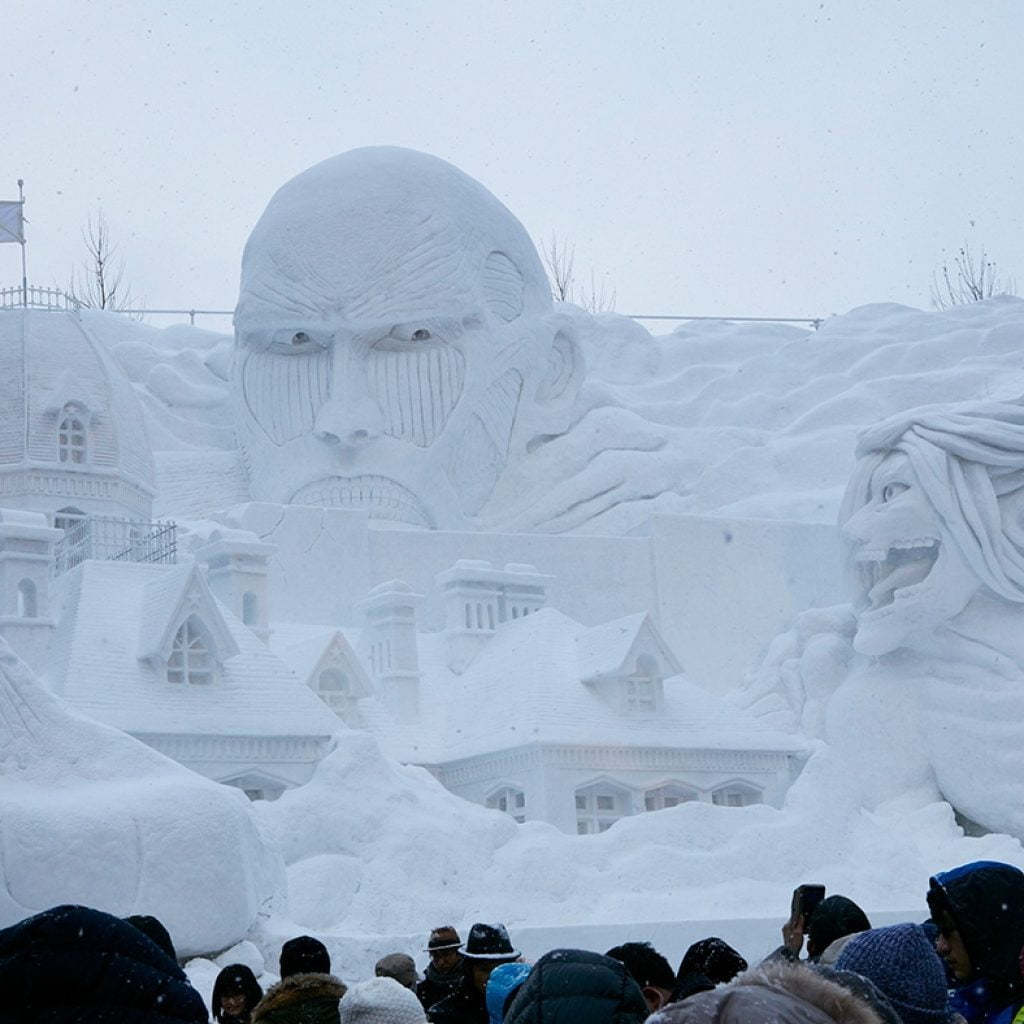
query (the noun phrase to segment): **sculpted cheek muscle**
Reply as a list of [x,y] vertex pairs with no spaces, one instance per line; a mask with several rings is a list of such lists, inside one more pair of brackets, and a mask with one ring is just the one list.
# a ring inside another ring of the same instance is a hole
[[402,351],[387,349],[376,349],[371,352],[367,368],[369,389],[383,416],[385,434],[408,441],[420,447],[429,447],[443,430],[462,393],[465,374],[465,360],[461,352],[449,346],[434,346],[420,350]]
[[328,348],[314,353],[298,355],[284,355],[269,351],[252,352],[245,361],[241,375],[244,400],[251,415],[275,444],[282,444],[295,439],[312,430],[317,412],[329,395],[332,363],[332,353]]

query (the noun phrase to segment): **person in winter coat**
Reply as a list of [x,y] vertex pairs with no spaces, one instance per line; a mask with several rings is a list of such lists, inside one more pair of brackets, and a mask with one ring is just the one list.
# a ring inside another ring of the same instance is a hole
[[176,962],[138,928],[113,915],[82,906],[61,905],[33,916],[0,931],[0,1023],[9,1024],[46,1020],[47,1024],[79,1024],[84,1021],[115,1021],[119,1024],[207,1024],[208,1018],[203,1001]]
[[300,936],[286,942],[282,948],[279,963],[281,980],[269,989],[252,1013],[252,1024],[339,1024],[339,1002],[346,992],[346,986],[330,973],[331,965],[327,949],[320,941],[309,936]]
[[531,965],[521,962],[513,962],[499,965],[491,972],[487,982],[485,998],[489,1016],[489,1024],[503,1024],[506,1010],[512,1001],[532,969]]
[[642,992],[623,963],[610,957],[588,951],[569,949],[557,949],[546,954],[538,960],[513,1001],[504,1019],[504,1024],[640,1024],[648,1017],[648,1008]]
[[415,994],[408,988],[395,979],[387,976],[379,975],[372,979],[350,986],[340,1004],[340,1024],[426,1024],[425,1013]]
[[461,939],[455,928],[449,925],[444,925],[432,930],[425,951],[429,954],[430,962],[425,970],[423,980],[417,984],[416,993],[424,1008],[428,1009],[461,987],[464,979],[464,963],[460,952]]
[[936,875],[930,879],[927,899],[932,918],[938,929],[937,951],[947,963],[959,983],[950,1005],[971,1024],[1017,1024],[1019,1011],[1024,1010],[1024,980],[1021,976],[1019,957],[1024,943],[1024,872],[1009,864],[979,860]]
[[948,1006],[948,995],[944,965],[923,928],[919,924],[906,923],[866,931],[855,935],[843,947],[834,964],[836,971],[850,971],[865,977],[875,984],[898,1014],[903,1024],[954,1024],[956,1017]]
[[653,1012],[669,1002],[676,987],[676,977],[668,961],[648,942],[628,942],[607,950],[606,955],[623,963],[634,980],[640,987],[648,1006],[649,1012]]
[[806,931],[808,960],[815,962],[833,942],[847,935],[868,930],[872,925],[863,910],[854,902],[845,896],[833,895],[825,899],[814,909],[809,921],[804,922],[802,917],[787,923],[783,928],[784,945],[773,955],[796,961],[802,949]]
[[882,1024],[882,1018],[864,1001],[847,988],[828,978],[807,965],[772,959],[740,975],[729,984],[696,994],[683,1001],[672,1004],[648,1018],[648,1024]]
[[500,964],[513,962],[520,959],[520,954],[512,946],[508,933],[503,924],[476,923],[472,926],[467,940],[461,951],[465,963],[464,980],[456,991],[428,1009],[427,1018],[435,1024],[489,1024],[485,994],[487,982],[491,972]]
[[211,998],[211,1010],[214,1020],[221,1024],[250,1024],[252,1012],[263,996],[262,988],[250,968],[243,964],[232,964],[222,969],[215,980]]

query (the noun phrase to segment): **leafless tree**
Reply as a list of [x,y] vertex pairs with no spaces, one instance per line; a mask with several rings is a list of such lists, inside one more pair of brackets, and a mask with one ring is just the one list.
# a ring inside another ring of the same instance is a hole
[[932,303],[936,309],[942,310],[1000,295],[1011,295],[1015,293],[1015,284],[1012,279],[999,277],[995,262],[989,259],[983,248],[980,258],[975,257],[966,242],[959,250],[952,263],[944,262],[940,271],[933,274],[931,293]]
[[542,258],[548,273],[553,298],[558,301],[574,303],[592,313],[611,311],[615,307],[616,295],[614,288],[610,288],[605,278],[598,286],[595,274],[591,270],[589,289],[577,285],[575,274],[575,247],[553,233],[551,238],[542,251]]
[[94,221],[91,215],[81,234],[89,257],[80,267],[72,268],[68,291],[73,298],[87,308],[105,309],[130,312],[135,305],[130,287],[124,283],[124,263],[118,252],[117,245],[111,242],[108,225],[101,210]]

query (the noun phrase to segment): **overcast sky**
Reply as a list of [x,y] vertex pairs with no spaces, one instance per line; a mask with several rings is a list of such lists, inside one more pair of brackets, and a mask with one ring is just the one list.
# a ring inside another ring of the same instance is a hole
[[[272,193],[288,179],[319,160],[360,145],[393,144],[422,149],[452,162],[494,191],[541,245],[555,236],[575,246],[577,276],[614,292],[622,313],[819,316],[880,300],[927,307],[932,273],[967,240],[1024,288],[1023,144],[1024,4],[1018,0],[824,0],[671,0],[619,2],[600,0],[426,0],[422,2],[151,0],[5,0],[0,23],[0,200],[17,198],[17,178],[25,178],[29,282],[62,285],[84,253],[80,229],[102,207],[137,297],[150,306],[233,308],[241,248]],[[20,284],[19,247],[0,245],[0,284]]]

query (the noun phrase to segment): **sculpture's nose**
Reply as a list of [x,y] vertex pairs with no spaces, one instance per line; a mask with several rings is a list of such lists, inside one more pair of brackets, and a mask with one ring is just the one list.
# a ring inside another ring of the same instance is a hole
[[379,408],[369,396],[364,395],[357,398],[351,396],[331,397],[321,408],[317,414],[314,426],[314,436],[328,444],[356,447],[378,438],[382,431],[383,422]]

